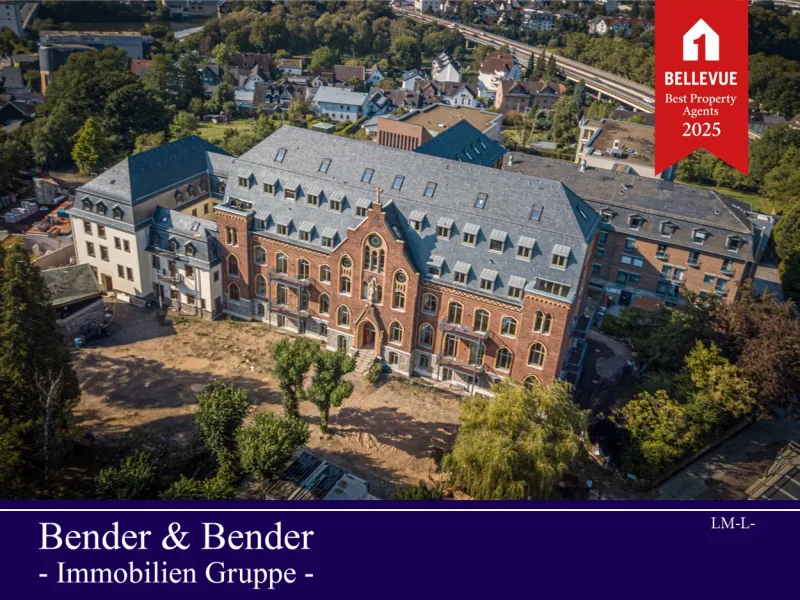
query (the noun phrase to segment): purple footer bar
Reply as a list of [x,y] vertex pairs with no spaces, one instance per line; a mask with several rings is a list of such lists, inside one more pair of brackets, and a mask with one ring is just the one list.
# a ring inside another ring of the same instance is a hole
[[588,502],[584,503],[490,502],[235,502],[193,503],[21,502],[0,504],[0,597],[12,599],[56,597],[60,600],[101,598],[154,600],[188,594],[194,599],[229,597],[334,598],[493,598],[497,597],[546,598],[738,598],[797,593],[796,571],[799,564],[800,510],[796,503],[756,502]]

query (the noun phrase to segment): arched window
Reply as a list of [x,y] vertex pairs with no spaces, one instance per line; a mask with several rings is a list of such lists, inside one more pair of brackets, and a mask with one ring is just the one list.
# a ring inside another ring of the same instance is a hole
[[487,310],[479,309],[475,311],[474,321],[474,325],[473,330],[480,332],[484,332],[488,331],[489,325],[489,320],[490,316]]
[[406,298],[407,275],[402,271],[395,272],[394,280],[394,284],[392,299],[392,308],[398,310],[405,310]]
[[385,262],[385,251],[383,241],[376,233],[368,236],[365,242],[364,251],[363,269],[369,271],[383,274]]
[[239,267],[238,260],[235,255],[229,255],[227,263],[228,267],[228,275],[234,277],[239,277]]
[[228,290],[228,296],[230,300],[236,301],[240,300],[240,291],[238,285],[234,283],[230,283]]
[[320,314],[328,314],[329,310],[330,302],[328,294],[321,294],[319,297],[319,310]]
[[403,340],[403,329],[399,322],[395,321],[390,324],[390,334],[389,338],[391,343],[401,344]]
[[463,308],[461,304],[452,300],[449,304],[448,309],[447,321],[450,323],[459,324],[461,323]]
[[107,208],[105,204],[101,201],[99,202],[98,202],[96,206],[98,215],[99,214],[106,215],[107,211]]
[[226,185],[224,181],[219,181],[217,185],[217,189],[218,193],[224,193],[226,189]]
[[170,239],[169,242],[169,247],[171,251],[176,252],[179,248],[180,246],[176,239]]
[[433,329],[431,325],[426,323],[421,326],[419,330],[419,345],[430,349],[433,345]]
[[194,246],[190,243],[186,245],[185,250],[185,254],[188,256],[193,257],[195,254],[195,250]]
[[524,383],[526,389],[530,390],[535,387],[541,384],[537,377],[533,375],[529,375],[529,376],[525,378]]
[[512,360],[512,353],[506,348],[500,348],[497,352],[496,356],[495,369],[502,370],[509,371],[511,366]]
[[194,186],[190,184],[187,188],[187,194],[190,198],[194,198],[196,195]]
[[346,275],[342,275],[340,278],[340,293],[349,294],[351,293],[351,281],[350,277]]
[[281,253],[276,253],[276,271],[279,273],[288,273],[288,259],[286,255]]
[[309,296],[308,292],[305,288],[301,288],[298,292],[298,309],[302,311],[308,310],[309,302]]
[[256,295],[263,297],[267,297],[267,281],[265,277],[261,274],[257,274],[255,278],[255,291]]
[[121,220],[123,215],[123,212],[121,208],[117,207],[115,207],[112,212],[113,216],[113,218],[117,220]]
[[423,311],[430,314],[436,314],[438,307],[438,298],[433,294],[427,293],[423,295],[422,308]]
[[319,269],[319,278],[320,282],[330,283],[331,279],[331,271],[329,265],[321,265]]
[[511,317],[505,316],[507,317],[503,317],[501,327],[501,334],[507,336],[512,337],[516,337],[517,327],[517,321]]
[[350,311],[346,305],[342,305],[338,308],[337,315],[337,322],[339,326],[346,327],[350,327]]
[[83,210],[87,211],[91,211],[92,209],[92,204],[91,200],[87,197],[85,197],[82,201]]
[[532,366],[542,367],[544,363],[546,355],[546,350],[545,346],[541,342],[537,342],[530,347],[528,359],[528,364]]
[[302,258],[298,260],[298,278],[303,279],[308,279],[310,275],[310,263],[306,260]]
[[267,260],[267,254],[265,249],[260,246],[256,246],[254,250],[254,255],[255,263],[261,265],[265,265]]
[[545,313],[541,310],[537,312],[534,327],[534,332],[544,334],[549,334],[551,329],[552,317],[550,313]]

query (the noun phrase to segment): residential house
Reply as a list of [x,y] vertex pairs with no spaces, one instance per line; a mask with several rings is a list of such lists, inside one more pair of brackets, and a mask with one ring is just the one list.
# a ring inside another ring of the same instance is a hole
[[386,76],[386,75],[377,63],[375,63],[370,68],[367,73],[365,84],[368,89],[380,83]]
[[170,17],[180,19],[205,18],[205,19],[218,16],[218,8],[219,0],[161,0],[161,2],[170,12]]
[[[156,298],[171,298],[173,281],[156,275],[152,250],[154,218],[159,208],[178,211],[196,219],[214,220],[214,206],[224,195],[233,158],[222,150],[196,136],[191,136],[142,153],[129,156],[76,190],[74,206],[69,210],[75,244],[77,263],[90,265],[102,288],[123,298],[139,303]],[[213,298],[211,303],[200,307],[206,315],[216,317],[221,311],[221,298]],[[201,252],[199,239],[194,247],[187,252],[182,242],[180,252],[190,260],[194,251]],[[202,222],[193,234],[204,236]],[[219,270],[215,276],[212,268],[211,283],[219,281]],[[182,297],[182,303],[190,303],[188,299]],[[206,292],[212,288],[202,287]],[[165,283],[170,289],[162,288]]]
[[41,270],[42,278],[48,290],[51,304],[56,312],[56,322],[65,341],[71,342],[76,338],[101,328],[105,320],[105,310],[101,290],[89,264],[78,264],[57,268]]
[[494,105],[495,110],[505,113],[512,111],[526,113],[534,107],[547,110],[551,109],[560,96],[560,87],[557,83],[542,81],[527,81],[503,80],[498,87]]
[[12,0],[2,0],[0,3],[0,31],[6,28],[10,29],[14,34],[20,37],[27,37],[24,27],[24,21],[22,13],[23,3]]
[[409,90],[415,90],[416,81],[423,80],[428,80],[427,75],[416,69],[411,70],[406,72],[401,75],[402,88]]
[[152,64],[152,60],[146,59],[130,59],[128,64],[128,68],[131,73],[137,77],[140,78],[144,77],[145,74]]
[[36,105],[17,100],[13,94],[2,93],[0,96],[0,126],[4,131],[8,128],[16,129],[24,123],[33,120],[36,115]]
[[435,11],[438,9],[440,0],[414,0],[414,6],[415,10],[419,12],[429,11]]
[[362,66],[336,65],[334,67],[334,81],[343,84],[350,84],[355,81],[359,81],[359,85],[364,85],[366,69]]
[[438,82],[461,82],[462,68],[459,62],[453,58],[448,52],[442,52],[432,60],[432,80]]
[[269,54],[253,53],[233,53],[230,58],[230,65],[250,70],[257,65],[266,73],[269,74],[272,67],[272,58]]
[[256,85],[266,83],[271,80],[260,65],[256,65],[244,76],[241,75],[241,69],[239,69],[239,84],[235,89],[235,99],[237,106],[244,107],[250,107],[255,106],[254,100]]
[[607,119],[595,120],[583,119],[580,123],[580,134],[576,151],[575,162],[585,167],[602,169],[622,173],[629,173],[657,179],[673,180],[677,166],[670,167],[661,173],[656,173],[654,151],[654,129],[652,125],[632,123]]
[[0,89],[3,89],[6,93],[15,94],[21,94],[28,93],[31,91],[27,86],[24,79],[22,69],[18,67],[7,66],[0,69]]
[[555,28],[555,15],[551,12],[543,10],[534,9],[526,7],[523,11],[522,28],[534,31],[553,31]]
[[327,115],[335,121],[355,121],[368,113],[368,105],[369,95],[365,93],[355,92],[333,87],[321,87],[316,92],[312,101],[319,115]]
[[452,82],[416,81],[416,89],[424,98],[427,104],[441,103],[456,106],[463,106],[471,108],[475,108],[479,106],[477,86],[460,82]]
[[331,349],[376,356],[398,375],[412,374],[465,390],[485,393],[493,382],[508,376],[532,386],[567,375],[568,363],[579,364],[586,333],[577,324],[590,325],[592,312],[586,295],[591,262],[601,221],[597,213],[563,184],[433,156],[421,161],[418,154],[285,125],[234,162],[232,172],[238,179],[226,189],[225,202],[215,207],[223,265],[223,310],[234,318],[262,321],[278,329],[319,340]]
[[503,115],[482,110],[463,107],[456,107],[440,104],[436,104],[419,110],[415,110],[397,118],[378,118],[377,144],[410,151],[415,149],[461,121],[467,121],[474,127],[494,141],[499,141]]
[[588,166],[583,167],[562,161],[515,153],[511,164],[504,163],[504,170],[559,180],[601,215],[603,223],[591,264],[591,283],[620,305],[652,308],[660,304],[677,304],[682,302],[681,291],[685,289],[701,295],[714,295],[726,301],[735,300],[743,283],[753,277],[769,240],[774,221],[772,216],[753,212],[748,204],[734,200],[715,191],[632,174],[621,173]]
[[413,151],[421,154],[454,160],[471,164],[496,168],[501,168],[506,149],[471,125],[467,120],[457,122],[457,123],[418,147]]
[[508,80],[520,80],[522,75],[517,58],[512,53],[502,53],[497,51],[493,51],[488,53],[483,62],[480,69],[478,86],[480,94],[487,97],[494,98],[501,81]]
[[302,75],[303,66],[302,65],[302,59],[296,58],[283,58],[279,60],[277,67],[279,71],[285,75],[295,75],[299,76]]
[[392,109],[403,108],[401,109],[410,110],[420,108],[423,106],[425,99],[419,91],[410,91],[403,88],[388,90],[383,90],[379,88],[372,88],[372,91],[381,91],[384,96],[388,98]]

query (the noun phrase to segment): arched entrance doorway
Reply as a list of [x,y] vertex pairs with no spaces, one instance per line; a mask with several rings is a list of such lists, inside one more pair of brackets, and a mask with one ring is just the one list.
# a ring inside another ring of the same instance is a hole
[[375,347],[376,332],[375,328],[371,322],[367,321],[363,325],[362,334],[361,347],[368,349],[374,349]]

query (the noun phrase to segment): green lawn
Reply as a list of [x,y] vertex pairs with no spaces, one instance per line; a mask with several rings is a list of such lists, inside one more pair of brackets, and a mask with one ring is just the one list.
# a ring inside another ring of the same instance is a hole
[[229,128],[233,128],[240,133],[250,133],[252,130],[248,119],[242,119],[223,124],[215,124],[211,122],[201,122],[199,128],[199,136],[212,143],[220,143],[224,138],[224,131]]
[[712,189],[737,200],[749,203],[755,211],[767,213],[771,213],[770,205],[768,199],[760,195],[741,191],[723,187],[718,187],[708,184],[703,184],[691,182],[678,181],[678,183],[709,189]]

